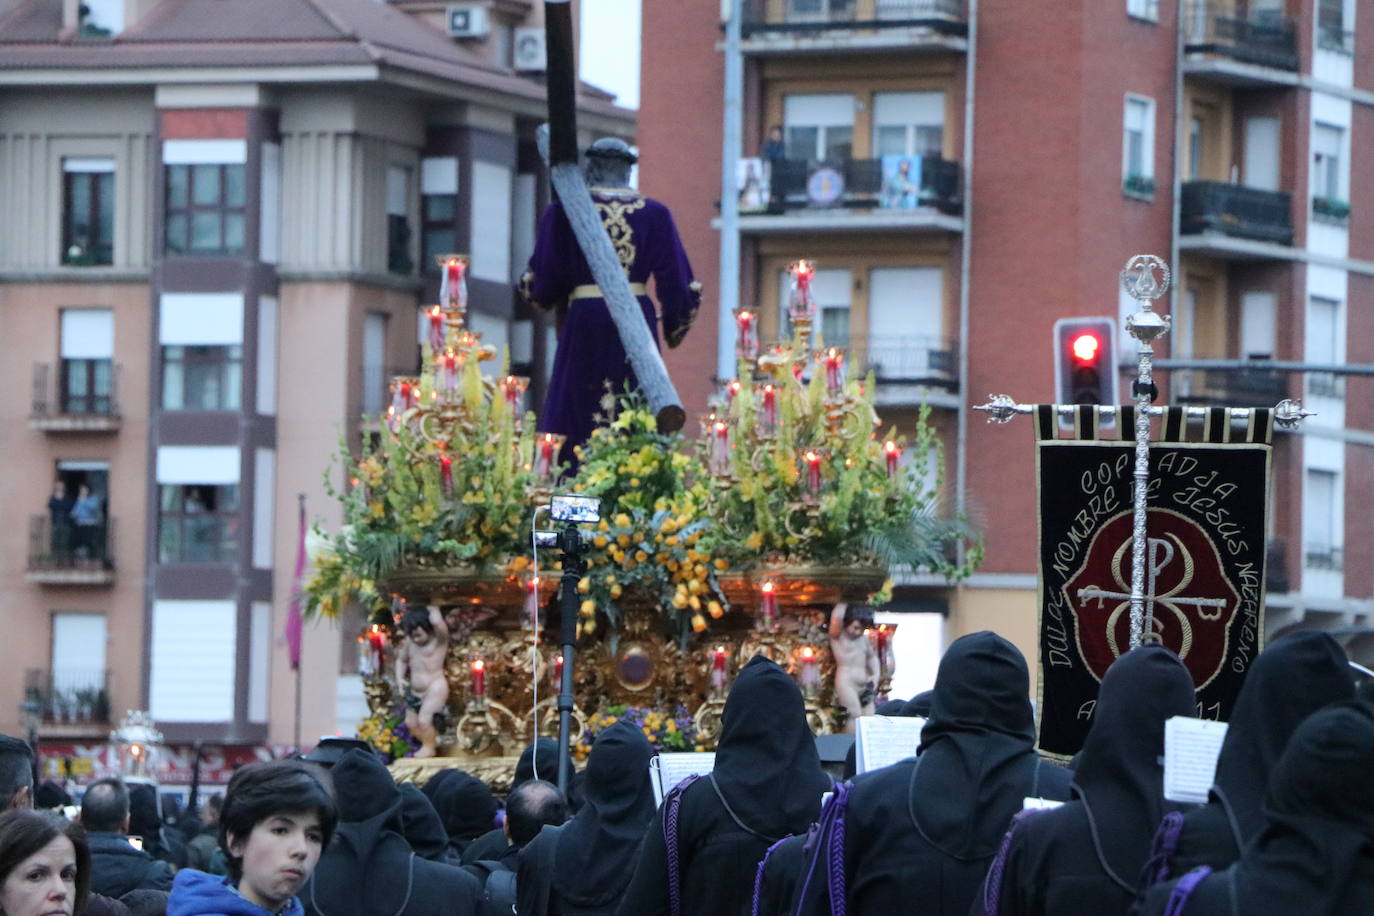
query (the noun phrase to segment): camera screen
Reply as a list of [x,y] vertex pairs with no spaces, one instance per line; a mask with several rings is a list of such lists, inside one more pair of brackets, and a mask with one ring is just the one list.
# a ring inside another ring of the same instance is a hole
[[551,500],[551,515],[555,521],[580,523],[585,522],[599,522],[599,500],[594,497],[567,495],[554,495]]

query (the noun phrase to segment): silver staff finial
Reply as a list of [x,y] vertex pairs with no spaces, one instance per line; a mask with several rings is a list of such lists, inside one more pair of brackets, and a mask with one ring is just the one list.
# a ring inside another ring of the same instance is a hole
[[1170,318],[1152,311],[1152,301],[1161,297],[1167,292],[1171,282],[1171,271],[1165,260],[1153,255],[1136,255],[1129,260],[1120,275],[1122,285],[1126,292],[1141,303],[1141,310],[1127,317],[1125,324],[1125,331],[1142,345],[1147,345],[1168,332],[1171,326]]

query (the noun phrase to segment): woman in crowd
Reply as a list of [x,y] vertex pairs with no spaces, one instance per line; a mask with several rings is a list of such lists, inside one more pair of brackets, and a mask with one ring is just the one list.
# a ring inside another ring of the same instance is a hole
[[51,813],[16,808],[0,815],[0,913],[4,916],[83,916],[89,895],[90,859],[84,828]]

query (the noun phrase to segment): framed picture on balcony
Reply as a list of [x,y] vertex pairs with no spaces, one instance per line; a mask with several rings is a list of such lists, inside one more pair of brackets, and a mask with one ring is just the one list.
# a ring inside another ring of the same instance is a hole
[[810,172],[807,178],[806,190],[809,204],[816,206],[829,206],[838,202],[843,197],[845,190],[845,182],[843,174],[835,168],[827,165],[821,165]]
[[920,206],[921,174],[922,161],[920,157],[900,155],[886,155],[882,157],[883,179],[880,207],[891,209],[914,209]]
[[737,185],[739,189],[739,212],[744,213],[764,212],[768,210],[771,197],[771,163],[766,160],[758,158],[743,158],[737,162]]

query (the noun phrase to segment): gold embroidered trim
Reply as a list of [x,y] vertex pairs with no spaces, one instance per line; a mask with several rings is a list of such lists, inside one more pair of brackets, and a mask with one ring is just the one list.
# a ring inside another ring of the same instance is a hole
[[645,198],[639,197],[632,200],[593,201],[595,206],[610,237],[622,266],[627,275],[635,259],[637,251],[633,238],[634,232],[628,221],[628,215],[642,209],[646,204]]

